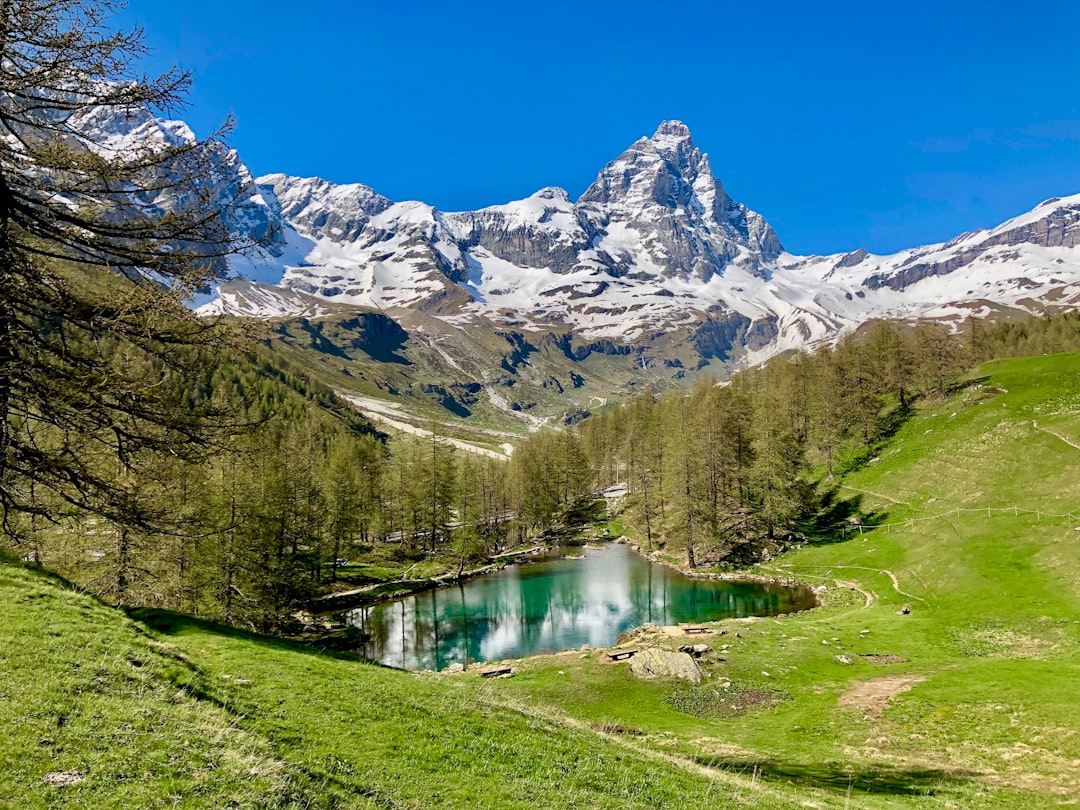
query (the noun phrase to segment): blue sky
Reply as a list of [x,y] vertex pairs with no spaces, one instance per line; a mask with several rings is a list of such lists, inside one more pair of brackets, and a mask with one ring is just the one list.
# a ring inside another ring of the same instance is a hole
[[770,2],[499,2],[211,0],[134,0],[116,21],[143,24],[152,54],[143,67],[154,72],[177,62],[195,74],[186,120],[205,135],[231,111],[238,121],[231,142],[256,174],[279,172],[367,184],[394,200],[421,199],[449,212],[505,202],[553,184],[579,196],[606,163],[664,119],[683,119],[731,196],[763,214],[793,253],[828,253],[863,247],[879,253],[950,238],[966,230],[992,226],[1048,198],[1080,192],[1080,98],[1076,76],[1080,2],[1051,0],[1027,9],[1013,2]]

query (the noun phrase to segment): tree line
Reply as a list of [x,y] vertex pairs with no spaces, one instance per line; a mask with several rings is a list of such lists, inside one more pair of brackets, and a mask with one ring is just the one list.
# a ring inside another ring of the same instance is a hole
[[182,107],[191,76],[177,69],[155,78],[137,74],[142,32],[113,30],[107,20],[118,4],[104,0],[26,0],[0,4],[0,130],[0,373],[0,528],[8,545],[117,603],[163,606],[262,630],[278,630],[291,611],[335,582],[343,559],[378,548],[392,548],[405,560],[436,554],[465,565],[558,525],[596,488],[619,480],[629,485],[629,518],[647,546],[682,550],[689,566],[771,550],[801,534],[823,499],[815,484],[868,454],[918,396],[945,396],[958,370],[990,356],[1080,348],[1075,315],[996,325],[971,319],[955,334],[941,324],[874,325],[827,348],[782,358],[719,384],[703,380],[688,391],[651,392],[627,405],[604,410],[572,429],[539,433],[522,442],[508,463],[462,455],[437,438],[387,441],[324,387],[257,348],[232,324],[198,320],[183,304],[188,295],[219,280],[231,255],[273,236],[236,234],[251,187],[219,188],[213,172],[229,157],[222,130],[205,139],[164,138],[143,127],[124,140],[87,122]]
[[[105,599],[118,604],[162,607],[265,631],[281,630],[292,612],[333,587],[342,564],[372,557],[403,563],[437,555],[460,571],[547,529],[569,501],[587,489],[590,476],[578,438],[567,433],[535,436],[509,462],[462,452],[440,437],[389,439],[325,387],[264,349],[223,350],[203,368],[181,377],[165,375],[176,407],[225,415],[210,452],[194,458],[163,452],[145,453],[122,471],[109,450],[86,445],[82,465],[118,477],[125,492],[125,510],[65,509],[62,497],[43,488],[35,494],[34,510],[13,517],[9,537],[23,558],[43,564]],[[115,350],[131,363],[136,353],[118,346]]]
[[682,555],[687,565],[754,560],[835,527],[822,522],[835,496],[829,484],[838,473],[873,456],[876,446],[906,418],[915,399],[947,397],[960,374],[975,365],[995,357],[1080,350],[1080,314],[1066,313],[1043,317],[1005,320],[995,323],[970,317],[958,330],[938,321],[911,323],[877,322],[813,352],[795,352],[721,381],[701,379],[688,391],[648,392],[625,406],[613,406],[585,420],[577,429],[596,485],[624,482],[629,491],[627,518],[648,551],[660,547]]

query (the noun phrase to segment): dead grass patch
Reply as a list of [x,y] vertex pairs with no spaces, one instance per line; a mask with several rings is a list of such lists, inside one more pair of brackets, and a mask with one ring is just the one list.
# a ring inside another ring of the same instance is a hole
[[876,718],[881,716],[892,698],[912,688],[916,684],[926,679],[921,675],[892,675],[872,679],[854,684],[840,696],[838,703],[839,707],[864,711],[868,716]]

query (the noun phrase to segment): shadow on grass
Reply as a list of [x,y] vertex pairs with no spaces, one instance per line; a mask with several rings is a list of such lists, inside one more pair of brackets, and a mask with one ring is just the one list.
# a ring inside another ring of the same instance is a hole
[[186,614],[155,608],[133,608],[125,610],[132,619],[163,635],[177,635],[190,631],[209,633],[222,637],[236,639],[275,649],[359,663],[366,663],[375,666],[384,666],[365,659],[358,653],[332,649],[309,642],[266,635],[218,623],[200,619]]
[[754,776],[763,781],[881,796],[929,796],[963,787],[976,779],[979,775],[973,771],[931,769],[923,768],[907,769],[879,766],[860,769],[845,767],[837,763],[805,764],[780,762],[773,760],[747,761],[732,761],[714,757],[698,756],[691,759],[703,766],[735,772],[743,776]]
[[843,542],[859,535],[859,529],[854,527],[861,526],[863,531],[867,531],[886,522],[888,511],[862,512],[863,495],[857,494],[846,498],[840,496],[840,486],[834,486],[821,493],[818,497],[818,509],[815,515],[799,527],[809,542],[819,544]]

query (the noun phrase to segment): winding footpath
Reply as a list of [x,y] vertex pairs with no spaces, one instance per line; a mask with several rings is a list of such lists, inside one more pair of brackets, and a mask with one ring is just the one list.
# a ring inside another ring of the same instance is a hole
[[1050,429],[1039,427],[1036,420],[1032,420],[1032,424],[1035,429],[1053,436],[1064,442],[1074,448],[1080,450],[1080,445],[1074,442],[1068,438]]

